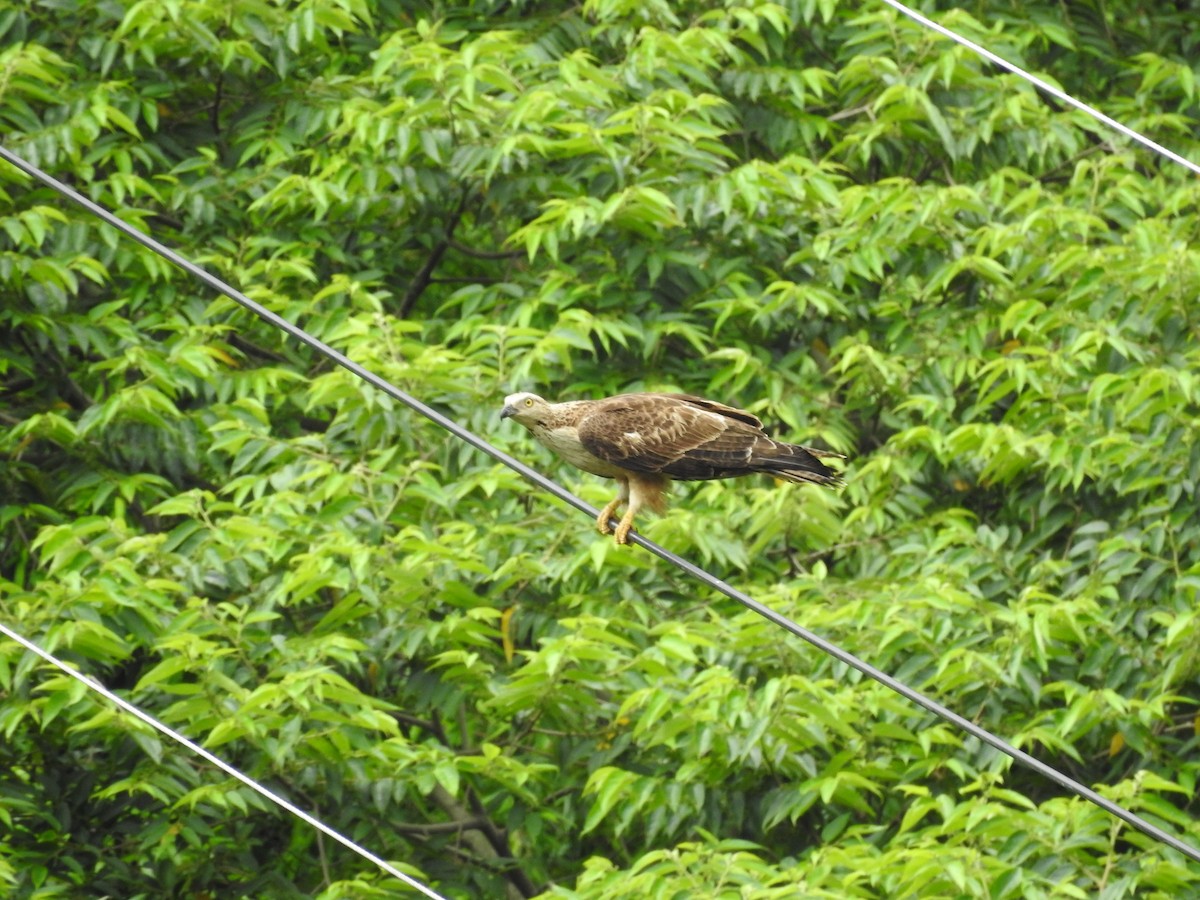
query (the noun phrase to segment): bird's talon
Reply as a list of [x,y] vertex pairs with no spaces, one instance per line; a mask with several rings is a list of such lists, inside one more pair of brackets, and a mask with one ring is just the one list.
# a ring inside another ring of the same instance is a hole
[[613,533],[613,530],[609,523],[614,513],[625,500],[623,496],[619,496],[608,503],[600,513],[596,520],[596,527],[600,534],[607,535]]

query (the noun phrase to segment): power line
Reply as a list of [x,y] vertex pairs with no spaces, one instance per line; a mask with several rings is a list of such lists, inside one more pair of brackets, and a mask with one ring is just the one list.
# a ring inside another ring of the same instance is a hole
[[[629,538],[641,547],[801,639],[939,717],[1156,840],[1166,844],[1196,862],[1200,862],[1200,851],[1187,843],[1014,746],[1003,739],[770,608],[689,561],[632,531]],[[121,220],[107,210],[0,146],[0,156],[27,174],[49,186],[146,247],[199,278],[203,282],[422,415],[594,520],[599,511],[561,486],[360,365],[318,339],[259,304],[232,287]]]
[[432,900],[447,900],[444,897],[330,827],[181,734],[117,695],[95,680],[83,674],[20,634],[0,622],[0,633],[14,641],[86,686],[123,710],[191,751],[306,823],[352,850],[393,876]]
[[897,0],[881,0],[917,23],[944,36],[969,49],[998,66],[1024,79],[1042,91],[1062,102],[1091,116],[1116,131],[1136,141],[1200,175],[1200,165],[1193,162],[1107,115],[1094,107],[1081,101],[967,38],[913,10]]

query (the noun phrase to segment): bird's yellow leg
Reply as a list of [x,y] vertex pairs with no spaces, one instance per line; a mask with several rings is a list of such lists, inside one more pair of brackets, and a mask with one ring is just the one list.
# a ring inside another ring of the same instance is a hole
[[620,487],[618,495],[603,508],[596,520],[596,527],[599,532],[606,535],[613,532],[608,523],[619,507],[627,501],[629,496],[629,488],[628,481],[619,481]]
[[662,481],[658,479],[647,479],[630,477],[628,488],[628,507],[614,533],[615,542],[619,545],[627,544],[629,533],[632,529],[634,517],[644,504],[649,503],[653,506],[659,501],[662,489]]
[[632,506],[627,511],[620,521],[615,531],[614,536],[615,542],[619,545],[625,545],[628,541],[628,535],[632,528],[633,520],[636,509]]

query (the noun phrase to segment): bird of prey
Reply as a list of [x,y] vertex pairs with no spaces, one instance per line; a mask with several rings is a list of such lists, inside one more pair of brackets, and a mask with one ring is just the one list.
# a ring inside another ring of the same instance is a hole
[[[506,397],[500,417],[513,419],[528,430],[536,440],[573,465],[595,475],[616,479],[620,492],[600,513],[595,524],[602,534],[613,533],[617,544],[626,544],[636,513],[645,505],[661,513],[665,508],[665,492],[671,479],[694,481],[720,479],[760,472],[788,481],[835,485],[842,479],[818,458],[846,458],[839,454],[773,440],[764,432],[761,421],[751,413],[691,395],[667,393],[630,393],[602,399],[551,403],[533,393],[516,393]],[[626,502],[629,506],[613,532],[610,517]]]

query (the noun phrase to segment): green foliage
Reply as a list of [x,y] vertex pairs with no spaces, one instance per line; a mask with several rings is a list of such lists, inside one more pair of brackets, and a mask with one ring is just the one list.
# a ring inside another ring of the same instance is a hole
[[[670,515],[641,522],[647,535],[1196,845],[1199,726],[1199,419],[1200,184],[1183,169],[1152,157],[881,5],[829,1],[403,4],[324,0],[273,4],[173,3],[0,4],[0,119],[5,147],[48,169],[339,350],[602,505],[612,486],[563,468],[495,415],[504,394],[525,388],[558,398],[670,387],[747,405],[776,432],[850,454],[848,487],[840,494],[760,481],[680,486]],[[0,616],[15,627],[451,897],[1181,897],[1197,892],[1199,868],[634,549],[620,549],[516,476],[2,165],[0,188]],[[390,879],[7,643],[0,652],[0,889],[15,896],[397,896]],[[983,2],[937,18],[1194,158],[1198,4]]]

